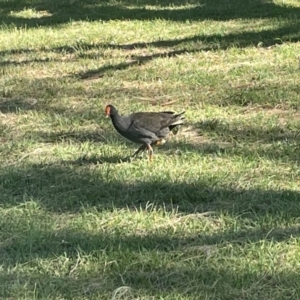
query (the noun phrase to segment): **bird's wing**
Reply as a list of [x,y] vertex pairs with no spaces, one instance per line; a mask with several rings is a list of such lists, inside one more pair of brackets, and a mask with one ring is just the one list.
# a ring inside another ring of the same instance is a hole
[[167,112],[159,113],[153,112],[149,112],[147,113],[137,113],[133,115],[133,123],[134,127],[138,130],[145,130],[155,134],[156,133],[165,128],[166,128],[171,125],[175,120],[173,119],[174,113],[175,112]]
[[152,139],[156,137],[155,132],[154,132],[151,130],[149,130],[149,126],[146,126],[145,122],[141,122],[140,120],[133,120],[130,124],[127,130],[127,132],[134,136],[142,138],[148,138]]

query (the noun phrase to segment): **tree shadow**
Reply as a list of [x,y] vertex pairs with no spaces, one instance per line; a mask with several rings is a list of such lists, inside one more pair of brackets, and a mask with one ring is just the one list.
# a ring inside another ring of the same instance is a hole
[[[249,4],[250,10],[244,9],[240,10],[241,6],[240,1],[232,0],[225,4],[224,1],[215,0],[216,3],[204,3],[197,15],[201,19],[202,14],[209,18],[209,13],[220,11],[220,17],[229,14],[234,7],[237,14],[246,13],[238,17],[244,19],[261,17],[261,14],[267,14],[269,18],[279,17],[287,20],[275,28],[249,32],[241,32],[225,34],[199,35],[190,36],[179,39],[162,40],[145,42],[140,42],[122,45],[102,43],[95,43],[91,44],[84,42],[77,42],[73,45],[54,47],[44,51],[50,51],[68,53],[78,52],[78,48],[85,51],[96,49],[107,48],[129,50],[139,48],[154,47],[171,48],[171,50],[163,53],[157,53],[145,56],[136,56],[132,55],[130,62],[125,62],[115,65],[106,65],[94,70],[90,70],[83,73],[75,74],[83,79],[92,78],[98,78],[117,70],[123,70],[135,65],[141,65],[159,57],[171,57],[185,53],[191,53],[201,51],[211,51],[233,47],[244,48],[250,46],[268,47],[286,42],[298,42],[300,38],[299,30],[300,26],[300,9],[290,7],[278,6],[270,2],[266,3],[259,0],[243,2],[243,6]],[[37,50],[23,49],[10,50],[0,51],[1,55],[31,52]],[[11,64],[25,64],[29,62],[25,62],[6,61],[2,63],[5,66]],[[170,14],[177,13],[177,10],[170,10]],[[128,9],[135,17],[134,9]],[[98,7],[99,4],[92,2],[94,6]],[[81,9],[84,9],[85,5],[90,6],[86,2]],[[255,14],[250,13],[252,8],[255,12]],[[106,17],[113,12],[105,13]],[[54,15],[59,18],[59,12]],[[68,21],[73,18],[68,15]],[[113,10],[111,4],[108,9]],[[152,14],[156,10],[150,10]],[[263,11],[258,8],[264,7]],[[93,53],[92,57],[94,60],[95,56]],[[90,54],[83,54],[88,57]],[[80,9],[80,14],[82,17],[82,12]],[[221,17],[216,20],[222,20]],[[164,12],[169,10],[163,9]],[[49,5],[45,3],[42,5]],[[142,11],[149,11],[144,9]]]
[[115,65],[105,65],[97,69],[88,70],[87,72],[81,72],[74,76],[78,76],[82,79],[94,79],[103,77],[105,75],[113,75],[114,73],[114,71],[120,70],[124,70],[132,66],[141,64],[141,62],[137,60],[133,61],[124,63],[120,63]]
[[[174,57],[178,55],[195,53],[201,51],[225,50],[231,47],[245,48],[251,46],[268,47],[287,42],[296,42],[300,41],[300,21],[296,21],[289,25],[276,29],[266,30],[258,32],[252,32],[234,33],[226,35],[208,35],[210,36],[199,35],[188,37],[182,39],[162,40],[151,42],[136,43],[120,45],[112,44],[96,44],[95,47],[101,47],[126,50],[132,50],[138,48],[159,47],[180,48],[173,50],[141,56],[135,55],[131,55],[131,61],[114,65],[106,65],[98,69],[88,71],[79,75],[82,79],[103,77],[105,74],[109,75],[113,74],[111,71],[126,69],[135,65],[142,65],[152,60],[159,58],[167,58]],[[297,63],[295,59],[295,70],[297,67]]]
[[[104,76],[105,75],[109,76],[110,75],[112,76],[116,70],[124,70],[133,66],[138,65],[143,65],[152,60],[158,58],[168,58],[183,54],[187,52],[186,50],[179,50],[177,51],[171,51],[163,53],[158,53],[150,55],[140,56],[132,56],[131,58],[132,60],[128,62],[124,62],[114,65],[104,65],[103,67],[78,74],[79,75],[81,79],[91,79],[100,78]],[[192,51],[188,51],[191,52],[195,52],[199,50],[194,50]]]
[[[114,208],[133,208],[145,205],[149,202],[168,208],[178,207],[180,213],[188,213],[212,211],[231,211],[233,206],[236,214],[246,215],[247,210],[251,215],[256,211],[260,213],[280,214],[285,210],[293,215],[298,213],[298,192],[284,191],[238,190],[228,187],[224,187],[218,178],[200,179],[195,178],[195,182],[191,183],[174,182],[171,184],[166,180],[151,179],[147,182],[139,181],[129,183],[110,179],[112,170],[108,164],[100,164],[96,167],[92,158],[93,168],[88,168],[83,160],[83,167],[78,168],[78,172],[74,172],[74,166],[77,162],[71,161],[70,164],[66,161],[49,164],[35,164],[18,168],[12,166],[2,170],[0,178],[3,192],[0,201],[3,206],[13,206],[24,202],[24,194],[28,198],[35,200],[45,209],[56,212],[79,212],[82,208],[82,201],[87,207],[94,206],[100,210],[110,210]],[[99,172],[93,172],[94,168],[100,168]],[[110,160],[115,161],[115,156],[111,156]],[[7,195],[12,195],[8,199]]]
[[62,164],[76,165],[79,166],[93,165],[106,164],[113,164],[128,163],[132,162],[130,156],[126,157],[123,157],[115,155],[107,156],[109,155],[82,155],[82,156],[73,161],[67,160],[69,161],[62,161]]
[[82,87],[76,85],[75,81],[66,77],[57,78],[47,77],[44,78],[37,78],[32,80],[25,78],[18,80],[17,84],[13,81],[13,89],[7,88],[7,91],[3,92],[3,97],[0,98],[0,109],[2,113],[6,113],[15,112],[19,110],[35,110],[40,111],[45,110],[60,113],[71,109],[63,107],[60,103],[52,106],[54,97],[60,98],[63,95],[67,97],[78,96],[86,96],[86,90]]
[[[170,5],[170,1],[158,2],[148,0],[137,3],[136,1],[123,1],[120,3],[100,3],[94,0],[86,1],[73,1],[71,5],[69,1],[41,1],[17,1],[3,2],[1,6],[0,17],[5,24],[13,24],[19,27],[25,27],[55,26],[67,23],[71,20],[78,21],[83,21],[87,20],[92,21],[100,20],[104,21],[115,20],[147,20],[162,19],[183,22],[187,20],[195,21],[211,19],[212,20],[231,20],[241,18],[245,19],[270,18],[278,17],[287,19],[298,16],[299,18],[299,9],[293,7],[276,5],[273,1],[251,0],[241,2],[237,0],[224,1],[218,0],[208,1],[204,0],[186,8],[179,7],[190,4],[190,2],[175,1],[171,3],[173,8]],[[46,16],[33,16],[28,19],[11,13],[11,11],[22,11],[24,8],[36,10],[38,12],[47,12]],[[147,7],[148,5],[159,5],[160,8]]]
[[60,132],[48,132],[40,131],[30,132],[30,135],[35,137],[34,138],[45,143],[55,143],[55,144],[60,142],[71,141],[78,143],[90,142],[97,143],[107,143],[107,139],[100,132],[100,130],[92,132],[87,130],[79,131],[66,131],[64,130]]
[[19,100],[21,99],[16,98],[12,99],[8,97],[2,97],[4,98],[0,99],[0,112],[5,114],[10,113],[14,113],[21,109],[26,111],[28,110],[32,110],[36,109],[35,105],[36,105],[38,101],[35,99],[30,99],[30,98]]
[[[219,34],[207,35],[195,35],[179,39],[161,40],[150,42],[141,42],[121,45],[115,44],[98,44],[102,47],[108,47],[113,49],[130,50],[151,47],[159,47],[166,48],[182,46],[180,47],[186,47],[184,51],[188,52],[197,49],[201,51],[225,50],[232,47],[244,48],[250,46],[255,46],[260,45],[260,47],[268,47],[286,42],[298,42],[300,38],[299,30],[300,26],[300,22],[298,20],[294,20],[284,26],[276,28],[262,30],[258,32],[245,32],[231,33],[224,35]],[[192,43],[192,48],[190,49],[185,46]]]
[[[171,293],[195,297],[211,295],[214,299],[232,299],[234,293],[235,297],[244,296],[245,289],[249,289],[259,282],[261,287],[256,289],[255,293],[265,296],[276,286],[278,288],[275,299],[287,298],[287,288],[292,293],[300,279],[300,275],[275,271],[271,274],[262,266],[254,270],[249,264],[239,269],[233,261],[232,269],[227,262],[232,260],[232,250],[236,251],[235,255],[244,255],[244,251],[251,251],[254,244],[261,244],[261,250],[268,241],[274,245],[299,236],[299,227],[276,228],[272,226],[254,230],[249,229],[220,232],[213,234],[207,234],[203,232],[185,237],[180,237],[168,234],[154,234],[140,235],[136,233],[125,235],[121,233],[91,233],[73,229],[42,230],[35,215],[13,221],[19,226],[12,230],[9,224],[4,224],[2,231],[6,233],[13,232],[13,237],[5,240],[0,249],[0,262],[4,270],[12,268],[20,264],[25,264],[32,267],[30,276],[26,274],[18,274],[18,285],[12,284],[2,291],[2,296],[9,297],[14,296],[18,287],[24,292],[24,283],[27,289],[42,295],[46,293],[54,296],[65,297],[69,299],[81,296],[103,295],[112,292],[122,286],[128,286],[132,289],[148,296],[167,295]],[[99,268],[93,268],[88,272],[81,266],[86,263],[87,257],[95,263],[97,261]],[[44,269],[43,265],[37,263],[44,259],[51,265],[57,260],[55,272],[50,268]],[[0,278],[0,282],[15,282],[16,278],[6,274],[6,278]],[[272,260],[270,249],[267,249],[269,255],[267,260],[276,265],[278,261]],[[55,276],[64,269],[64,275]],[[58,258],[63,258],[63,268]],[[230,287],[224,294],[224,286]],[[23,230],[28,227],[31,223],[31,230]],[[241,286],[237,286],[238,282],[242,282]],[[102,270],[103,265],[107,266]]]
[[[13,274],[5,277],[5,282],[15,282],[15,277],[18,272],[18,285],[12,284],[0,293],[4,297],[13,297],[19,285],[23,290],[18,293],[24,293],[24,285],[42,295],[46,293],[53,296],[71,298],[96,294],[111,293],[120,286],[126,285],[147,296],[168,295],[175,292],[181,295],[195,297],[211,295],[212,298],[230,299],[241,296],[245,299],[244,291],[258,282],[263,286],[255,291],[263,298],[276,286],[278,299],[286,296],[288,287],[292,293],[299,280],[299,275],[282,272],[270,275],[263,267],[253,270],[250,265],[237,270],[234,263],[232,269],[228,266],[233,250],[250,251],[254,243],[264,245],[266,241],[280,243],[299,236],[299,226],[293,226],[300,214],[299,199],[299,192],[294,190],[282,190],[238,189],[220,182],[219,178],[194,178],[193,182],[171,181],[152,176],[146,181],[138,180],[129,183],[121,179],[117,180],[114,174],[115,170],[105,163],[95,166],[95,157],[83,159],[83,165],[78,161],[62,161],[52,164],[26,164],[12,167],[2,166],[0,174],[0,182],[1,188],[0,203],[3,208],[18,207],[28,200],[39,207],[39,213],[17,214],[11,222],[1,222],[2,241],[0,249],[0,263],[5,270],[21,264],[32,267],[30,275],[19,273],[17,268]],[[146,207],[150,202],[155,206],[171,212],[178,206],[177,218],[212,218],[221,214],[235,217],[237,222],[243,220],[246,225],[240,229],[234,224],[226,231],[215,231],[209,234],[201,231],[183,236],[179,233],[169,232],[166,227],[162,231],[145,234],[137,231],[125,234],[120,230],[109,225],[96,232],[84,231],[74,223],[63,229],[52,224],[48,227],[44,212],[72,214],[84,212],[92,208],[95,212],[142,208]],[[88,273],[80,268],[88,261],[98,262],[99,268],[92,268]],[[62,275],[57,278],[55,271],[40,264],[42,259],[57,267]],[[224,295],[224,286],[235,286],[228,290],[229,296]],[[262,222],[260,227],[253,228],[253,223]],[[284,228],[277,226],[281,222],[289,225]],[[104,168],[96,172],[94,168]],[[116,160],[113,154],[109,159]],[[242,280],[241,286],[235,285]],[[269,222],[265,222],[263,218],[268,218]],[[61,265],[60,258],[65,259]],[[0,278],[0,282],[4,282],[4,278]]]
[[[168,234],[149,234],[142,236],[134,232],[125,236],[120,233],[112,234],[102,232],[96,233],[92,233],[73,229],[54,230],[44,231],[39,228],[39,218],[36,223],[33,216],[29,216],[28,219],[18,219],[18,225],[24,224],[24,228],[26,228],[26,222],[34,223],[31,230],[19,232],[15,232],[17,239],[12,239],[1,247],[1,252],[16,259],[8,261],[6,256],[1,256],[0,261],[1,265],[12,265],[26,262],[29,256],[41,258],[55,257],[67,252],[70,258],[76,258],[79,250],[85,253],[92,253],[95,251],[103,251],[109,245],[111,248],[111,252],[138,253],[143,249],[147,251],[155,251],[168,254],[175,250],[183,253],[186,252],[198,251],[205,256],[216,251],[217,246],[229,243],[235,245],[250,245],[262,241],[284,242],[292,237],[298,237],[300,232],[300,226],[288,226],[284,228],[271,225],[258,229],[246,229],[234,230],[234,228],[224,232],[208,233],[201,232],[185,237],[172,236]],[[9,233],[11,224],[7,224],[7,229],[4,224],[3,230]],[[199,214],[199,218],[204,218],[207,216]],[[22,230],[21,226],[18,226],[18,230]],[[194,217],[198,217],[195,213]]]
[[[220,299],[224,300],[239,299],[249,300],[254,299],[272,299],[276,300],[297,298],[298,283],[300,279],[299,273],[291,271],[273,271],[271,275],[268,271],[254,271],[248,266],[242,271],[226,267],[222,265],[209,267],[203,259],[193,259],[194,266],[190,266],[183,263],[178,265],[155,267],[147,266],[148,271],[144,269],[142,263],[136,263],[135,268],[131,267],[127,270],[120,268],[121,274],[116,271],[97,274],[91,271],[87,274],[65,275],[56,276],[50,272],[43,275],[32,272],[31,276],[18,274],[19,285],[15,284],[15,279],[8,275],[0,275],[0,281],[14,283],[1,292],[4,299],[14,297],[16,292],[22,296],[25,288],[20,286],[23,282],[27,288],[36,299],[42,299],[38,296],[46,292],[57,298],[62,297],[66,299],[84,298],[95,299],[111,299],[118,290],[123,299],[137,299],[141,298],[150,299],[163,298],[173,296],[179,299],[183,297],[194,299]],[[77,264],[74,260],[70,259],[70,263]],[[75,266],[69,265],[70,269]],[[141,257],[141,253],[136,254]],[[198,263],[202,263],[201,267]]]
[[1,61],[0,63],[0,66],[4,67],[7,66],[17,66],[26,65],[34,62],[43,63],[49,61],[48,59],[33,59],[35,60],[31,60],[19,61],[21,62],[12,60]]
[[[85,87],[78,85],[76,79],[66,76],[62,76],[58,78],[53,78],[51,77],[31,79],[23,78],[16,82],[13,80],[8,86],[3,88],[3,95],[0,99],[0,112],[4,114],[11,113],[16,113],[22,111],[37,111],[46,113],[50,116],[55,114],[64,115],[71,119],[78,117],[89,119],[97,119],[99,116],[99,107],[95,98],[103,91],[97,91],[87,90]],[[72,97],[76,98],[83,97],[89,100],[81,101],[81,106],[71,107],[69,102],[65,103],[61,101],[61,97]],[[106,91],[109,93],[114,90],[114,87],[107,87]],[[85,108],[89,106],[88,110]]]

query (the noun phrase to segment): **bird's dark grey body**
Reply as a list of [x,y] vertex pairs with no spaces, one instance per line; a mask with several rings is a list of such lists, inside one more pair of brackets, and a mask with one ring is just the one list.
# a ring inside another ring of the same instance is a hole
[[[141,113],[135,113],[125,116],[121,118],[116,118],[115,116],[111,116],[115,129],[123,136],[129,140],[136,143],[146,144],[150,143],[154,143],[166,137],[170,132],[172,128],[170,130],[170,124],[176,121],[176,117],[174,118],[169,118],[174,115],[170,113],[162,113],[145,112]],[[155,119],[155,122],[152,120]]]
[[138,151],[134,154],[134,156],[141,151],[144,151],[147,147],[148,150],[153,152],[151,145],[155,144],[163,140],[170,132],[173,128],[184,123],[184,112],[177,114],[173,112],[169,111],[157,112],[141,112],[129,114],[130,115],[120,116],[118,112],[114,106],[108,105],[106,108],[106,114],[109,115],[116,130],[123,136],[129,140],[135,143],[142,144]]

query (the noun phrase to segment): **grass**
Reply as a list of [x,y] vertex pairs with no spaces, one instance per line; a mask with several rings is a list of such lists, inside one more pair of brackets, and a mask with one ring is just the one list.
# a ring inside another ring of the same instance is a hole
[[[112,2],[86,1],[0,0],[0,156],[0,299],[244,299],[300,299],[300,230],[299,182],[300,76],[300,1],[219,0],[196,2],[148,0]],[[145,157],[131,163],[123,159],[137,148],[119,136],[104,115],[105,104],[113,103],[123,113],[141,110],[163,110],[186,111],[186,125],[164,145],[154,148],[154,161],[150,165]]]

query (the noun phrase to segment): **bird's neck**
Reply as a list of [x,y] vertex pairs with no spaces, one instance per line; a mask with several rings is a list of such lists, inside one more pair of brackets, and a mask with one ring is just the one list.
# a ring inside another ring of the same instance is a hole
[[124,121],[118,113],[119,112],[115,112],[112,116],[111,114],[111,118],[114,126],[117,130],[118,131],[126,128],[126,124],[123,123],[125,123]]

